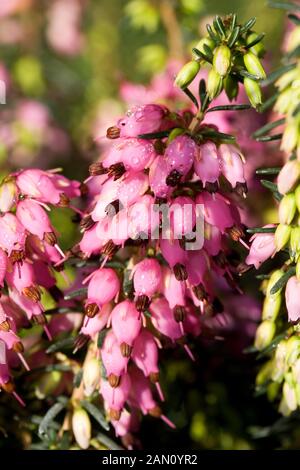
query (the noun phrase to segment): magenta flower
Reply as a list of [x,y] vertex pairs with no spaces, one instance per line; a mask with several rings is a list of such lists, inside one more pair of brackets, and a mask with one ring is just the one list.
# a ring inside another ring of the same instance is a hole
[[159,105],[153,104],[147,104],[143,106],[135,106],[130,109],[127,113],[126,117],[118,121],[117,125],[120,130],[120,137],[137,137],[138,135],[156,132],[162,129],[164,121],[168,113],[167,108]]

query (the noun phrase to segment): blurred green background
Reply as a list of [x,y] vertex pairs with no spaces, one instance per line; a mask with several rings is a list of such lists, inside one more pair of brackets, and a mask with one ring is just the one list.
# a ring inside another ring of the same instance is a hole
[[[16,0],[22,6],[10,15],[0,15],[0,57],[8,72],[11,84],[7,96],[7,105],[0,110],[0,127],[8,118],[4,114],[13,107],[13,112],[23,98],[37,100],[45,105],[50,112],[52,122],[66,133],[67,146],[57,150],[54,145],[36,142],[37,138],[21,126],[14,122],[14,128],[18,130],[17,142],[6,144],[4,139],[0,145],[0,157],[4,165],[8,159],[10,164],[17,167],[31,165],[36,155],[39,166],[63,165],[67,176],[81,177],[86,170],[83,162],[98,156],[93,142],[95,122],[99,119],[111,123],[110,114],[113,109],[120,114],[120,106],[118,102],[120,82],[125,81],[147,83],[155,73],[160,72],[171,58],[182,60],[190,56],[191,46],[204,32],[209,15],[237,12],[241,23],[253,16],[257,17],[256,31],[266,33],[266,44],[270,61],[276,63],[284,26],[282,12],[268,9],[264,0],[226,0],[100,0]],[[68,5],[76,4],[78,9],[76,21],[69,20],[65,9],[54,11],[57,3]],[[80,39],[81,46],[66,52],[62,43],[68,41],[67,33],[70,28],[74,30],[69,40],[71,44]],[[18,116],[11,116],[9,120],[18,121]]]

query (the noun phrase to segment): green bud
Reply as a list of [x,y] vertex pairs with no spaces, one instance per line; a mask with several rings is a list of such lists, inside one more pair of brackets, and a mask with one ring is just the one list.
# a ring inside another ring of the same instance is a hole
[[[261,57],[264,55],[265,51],[262,41],[260,41],[249,49],[250,51],[256,55],[256,56]],[[246,39],[246,43],[247,45],[253,42],[258,36],[259,35],[253,32],[249,34]]]
[[300,279],[300,258],[299,258],[296,265],[296,276],[299,281]]
[[280,414],[286,417],[290,416],[291,412],[291,411],[288,405],[284,396],[282,396],[279,406],[278,410]]
[[260,351],[269,345],[274,337],[276,329],[275,323],[273,322],[268,320],[264,320],[258,327],[256,332],[255,341],[254,343],[256,348]]
[[287,342],[286,340],[282,340],[277,346],[275,353],[274,360],[274,367],[272,373],[272,380],[279,383],[282,382],[284,375],[286,371],[286,360]]
[[221,76],[216,72],[214,68],[212,68],[209,73],[208,75],[207,82],[207,92],[210,100],[212,100],[220,94],[223,88],[223,80]]
[[231,52],[229,48],[225,45],[221,45],[216,48],[216,49],[214,53],[213,64],[213,66],[216,72],[222,77],[226,76],[230,70],[231,62]]
[[73,413],[72,422],[72,428],[76,441],[80,448],[85,450],[89,447],[91,436],[91,424],[89,416],[85,410],[81,408],[77,408]]
[[295,196],[296,207],[297,207],[299,213],[300,211],[300,186],[298,186],[295,190],[294,192]]
[[282,391],[283,397],[288,408],[291,412],[296,410],[297,408],[297,399],[295,389],[295,387],[291,384],[286,381],[285,380]]
[[269,296],[265,297],[263,305],[262,314],[262,319],[265,320],[270,320],[274,321],[277,317],[280,310],[281,304],[281,297],[280,295],[277,295],[273,296]]
[[256,386],[260,386],[262,385],[271,379],[273,369],[274,365],[273,360],[271,360],[263,364],[258,373],[256,377]]
[[299,383],[300,385],[300,358],[298,358],[292,366],[292,369],[293,379],[295,383]]
[[295,391],[296,395],[297,402],[298,408],[300,405],[300,384],[298,383],[297,382],[294,386]]
[[230,75],[227,75],[224,80],[224,86],[226,94],[229,100],[232,101],[237,98],[239,89],[239,85],[237,80]]
[[200,40],[195,47],[197,49],[204,54],[207,55],[206,50],[205,52],[204,45],[205,45],[210,48],[212,52],[213,51],[215,47],[215,44],[213,40],[209,37],[205,37]]
[[15,179],[14,177],[9,176],[5,178],[4,179],[0,185],[0,212],[4,212],[3,213],[7,212],[11,210],[15,204],[17,199],[17,188],[16,184]]
[[186,131],[182,128],[173,128],[168,137],[168,143],[172,142],[177,136],[181,135]]
[[297,261],[299,257],[300,253],[300,227],[293,227],[291,231],[290,241],[289,245],[290,251],[290,255],[292,259],[292,260]]
[[259,84],[255,81],[245,76],[244,81],[243,81],[246,93],[251,104],[254,108],[257,108],[262,102],[262,97],[261,90]]
[[276,399],[280,390],[281,386],[279,383],[275,382],[271,382],[267,387],[267,394],[268,400],[272,402],[273,401]]
[[85,362],[83,369],[83,374],[82,379],[84,388],[85,396],[89,397],[99,387],[101,378],[101,372],[100,363],[98,359],[94,358],[90,358],[89,360]]
[[293,102],[294,98],[293,91],[290,87],[288,89],[281,92],[274,106],[274,111],[275,111],[281,114],[287,114],[290,108],[293,107]]
[[264,70],[260,60],[254,53],[249,51],[245,54],[244,54],[243,58],[245,66],[248,72],[256,76],[261,79],[262,79],[266,78],[266,74]]
[[[284,275],[284,271],[280,269],[273,271],[268,281],[267,287],[265,296],[272,296],[271,295],[271,292],[270,292],[273,287],[278,280]],[[274,294],[273,293],[272,297],[275,297],[281,294],[281,289]]]
[[299,134],[299,126],[298,121],[297,121],[293,119],[289,121],[288,121],[285,127],[282,138],[280,148],[283,152],[290,153],[296,148]]
[[300,337],[296,336],[292,336],[287,340],[286,349],[286,364],[290,366],[291,366],[295,363],[298,358],[300,354]]
[[280,91],[284,90],[288,85],[291,85],[294,80],[298,78],[299,74],[299,72],[298,68],[295,68],[291,70],[282,75],[275,83],[275,85],[279,90]]
[[183,89],[185,88],[194,80],[200,69],[200,63],[194,60],[185,64],[181,69],[177,75],[176,79],[175,80],[175,84],[179,87]]
[[289,241],[291,232],[291,227],[288,225],[283,224],[279,224],[276,229],[275,234],[275,242],[276,250],[279,251],[286,246]]
[[293,193],[289,193],[284,196],[280,202],[279,207],[279,221],[281,224],[285,224],[289,225],[292,221],[295,215],[297,207],[296,206],[296,201],[295,194]]

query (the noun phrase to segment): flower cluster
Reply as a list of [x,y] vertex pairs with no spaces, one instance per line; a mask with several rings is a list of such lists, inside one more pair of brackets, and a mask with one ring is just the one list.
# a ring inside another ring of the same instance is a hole
[[127,434],[136,423],[137,411],[161,418],[172,425],[163,414],[153,394],[152,383],[156,386],[159,399],[164,400],[159,381],[158,349],[178,343],[182,345],[190,357],[195,359],[187,343],[188,337],[201,335],[201,317],[206,318],[224,310],[214,286],[216,280],[225,277],[229,284],[235,288],[236,261],[229,240],[242,241],[243,230],[235,198],[246,195],[247,187],[244,176],[244,158],[230,136],[220,133],[215,127],[200,121],[191,113],[172,113],[164,106],[151,104],[131,108],[123,119],[107,130],[107,136],[111,141],[103,158],[90,166],[90,176],[86,182],[90,196],[89,207],[81,221],[82,239],[74,253],[84,259],[100,258],[100,266],[82,282],[87,286],[87,297],[85,301],[85,316],[76,347],[82,346],[90,338],[95,341],[104,331],[104,339],[99,351],[105,372],[101,380],[100,390],[110,419],[119,435]]
[[[262,311],[262,320],[256,332],[255,347],[259,350],[267,350],[271,343],[275,346],[270,353],[270,359],[262,368],[257,377],[257,387],[267,388],[269,399],[281,397],[279,409],[283,414],[288,415],[300,405],[299,384],[299,332],[300,306],[299,302],[300,284],[300,230],[299,226],[300,196],[299,129],[299,63],[293,59],[293,63],[284,65],[276,74],[281,76],[277,81],[278,96],[273,109],[281,114],[280,119],[264,127],[263,131],[271,130],[278,126],[282,127],[283,133],[263,136],[262,139],[272,141],[281,140],[281,149],[285,152],[287,159],[282,168],[276,169],[272,168],[264,170],[265,174],[271,174],[278,173],[277,185],[267,181],[267,185],[273,192],[278,202],[278,223],[265,226],[261,229],[255,229],[249,254],[245,261],[249,265],[253,265],[258,269],[263,262],[276,256],[279,267],[271,272],[263,282],[262,289],[265,296]],[[286,45],[288,57],[296,57],[299,44],[299,26],[292,31]]]
[[0,283],[3,294],[0,300],[0,388],[12,394],[22,403],[21,399],[15,391],[10,365],[16,366],[19,359],[28,371],[29,367],[23,355],[24,346],[18,333],[20,329],[30,327],[31,323],[43,326],[46,335],[51,339],[43,304],[43,296],[47,291],[54,299],[61,294],[56,284],[55,271],[62,270],[61,261],[65,256],[58,244],[57,233],[49,218],[50,205],[57,207],[68,207],[71,198],[80,197],[80,184],[75,181],[71,181],[56,172],[28,169],[11,174],[4,179],[0,187],[0,272]]

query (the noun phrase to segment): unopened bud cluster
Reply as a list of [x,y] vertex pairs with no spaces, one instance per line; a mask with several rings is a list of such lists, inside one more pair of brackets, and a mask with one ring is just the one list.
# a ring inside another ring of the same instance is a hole
[[263,35],[257,35],[252,29],[255,22],[254,18],[243,25],[237,23],[236,15],[231,15],[224,18],[216,17],[212,25],[207,25],[208,35],[200,40],[193,50],[193,59],[184,66],[178,74],[175,83],[180,87],[184,89],[190,85],[197,75],[201,67],[210,64],[211,66],[207,81],[207,93],[210,100],[216,98],[224,89],[230,101],[234,99],[238,96],[239,83],[243,83],[251,105],[255,108],[259,106],[262,102],[262,97],[260,85],[260,81],[266,77],[265,72],[260,59],[264,53],[264,49],[261,42]]
[[[287,416],[300,406],[300,342],[299,331],[300,309],[300,180],[299,124],[300,114],[299,108],[300,74],[299,62],[294,62],[285,66],[285,71],[277,81],[278,96],[273,109],[281,115],[277,125],[283,125],[283,133],[281,138],[280,149],[285,152],[287,159],[278,175],[276,187],[278,204],[278,223],[273,225],[264,227],[260,233],[255,233],[246,262],[258,268],[265,260],[281,255],[285,260],[284,264],[272,272],[268,279],[263,281],[262,289],[265,295],[262,312],[262,321],[256,331],[255,345],[258,350],[269,352],[269,361],[263,365],[257,377],[257,388],[265,388],[270,400],[279,399],[279,411]],[[293,41],[289,41],[286,53],[291,53],[293,49],[300,46],[299,27],[295,27],[292,33]]]

